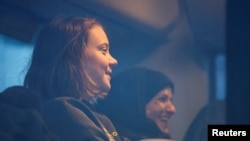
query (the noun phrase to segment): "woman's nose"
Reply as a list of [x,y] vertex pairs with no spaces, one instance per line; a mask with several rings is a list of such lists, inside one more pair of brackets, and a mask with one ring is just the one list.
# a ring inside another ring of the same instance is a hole
[[111,66],[114,66],[118,64],[118,62],[111,54],[110,57],[110,62]]

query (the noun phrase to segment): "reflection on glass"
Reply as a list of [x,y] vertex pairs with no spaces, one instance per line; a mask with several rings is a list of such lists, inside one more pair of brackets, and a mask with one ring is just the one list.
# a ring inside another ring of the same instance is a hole
[[226,58],[224,54],[220,54],[222,55],[218,55],[215,60],[215,84],[216,82],[215,87],[215,92],[216,100],[225,100],[226,94]]

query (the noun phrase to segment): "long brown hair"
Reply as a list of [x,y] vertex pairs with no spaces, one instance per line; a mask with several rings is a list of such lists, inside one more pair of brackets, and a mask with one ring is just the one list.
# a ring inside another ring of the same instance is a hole
[[83,72],[84,64],[82,64],[82,59],[84,59],[84,53],[83,53],[87,43],[89,35],[89,30],[94,26],[98,26],[103,27],[96,19],[92,18],[74,17],[72,16],[68,17],[64,17],[60,16],[55,18],[47,25],[43,29],[38,37],[37,41],[35,45],[31,62],[27,73],[24,81],[24,85],[29,88],[37,92],[46,100],[56,97],[65,96],[69,96],[77,98],[83,98],[88,90],[91,85],[86,79]]

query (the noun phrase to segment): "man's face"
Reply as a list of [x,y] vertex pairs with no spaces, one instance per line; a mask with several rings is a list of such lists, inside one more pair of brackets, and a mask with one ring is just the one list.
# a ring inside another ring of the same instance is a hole
[[175,107],[172,102],[172,96],[173,98],[172,90],[169,88],[165,88],[156,95],[151,100],[146,106],[146,115],[149,119],[153,120],[158,127],[163,133],[167,133],[169,132],[168,127],[168,122],[171,117],[176,111]]

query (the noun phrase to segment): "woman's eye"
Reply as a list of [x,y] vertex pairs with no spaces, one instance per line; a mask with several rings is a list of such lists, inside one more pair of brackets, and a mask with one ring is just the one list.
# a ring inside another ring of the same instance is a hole
[[107,48],[103,48],[102,51],[103,54],[105,55],[108,51],[108,49]]

